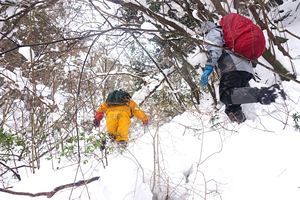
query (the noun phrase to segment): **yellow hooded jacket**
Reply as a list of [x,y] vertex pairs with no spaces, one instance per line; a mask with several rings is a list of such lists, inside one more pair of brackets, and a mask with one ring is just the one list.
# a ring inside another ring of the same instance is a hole
[[127,105],[122,105],[110,106],[106,103],[102,103],[99,107],[96,112],[96,115],[100,113],[105,113],[106,115],[106,124],[107,132],[112,135],[115,139],[117,141],[128,141],[128,133],[131,122],[130,117],[134,116],[145,123],[148,121],[148,117],[142,110],[138,108],[137,104],[132,100],[130,100]]

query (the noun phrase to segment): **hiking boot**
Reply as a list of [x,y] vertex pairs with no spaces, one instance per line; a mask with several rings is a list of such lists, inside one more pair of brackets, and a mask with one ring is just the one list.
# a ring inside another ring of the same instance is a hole
[[226,113],[231,121],[232,122],[237,122],[238,124],[243,123],[246,119],[246,118],[243,112],[241,111],[243,110],[236,110],[238,111],[230,112]]
[[275,84],[269,87],[263,87],[260,89],[259,96],[259,102],[264,105],[268,105],[274,102],[278,96],[281,96],[285,101],[286,97],[286,96],[284,92],[280,87],[278,84]]
[[118,147],[122,149],[126,149],[128,144],[127,141],[122,141],[124,140],[120,141],[117,141],[117,143]]

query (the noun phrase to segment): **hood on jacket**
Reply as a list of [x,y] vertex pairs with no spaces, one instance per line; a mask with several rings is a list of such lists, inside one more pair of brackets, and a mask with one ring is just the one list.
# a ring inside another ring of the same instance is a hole
[[217,26],[214,22],[208,21],[204,21],[206,22],[202,22],[200,23],[199,32],[200,34],[204,34],[208,33],[211,29],[218,27]]

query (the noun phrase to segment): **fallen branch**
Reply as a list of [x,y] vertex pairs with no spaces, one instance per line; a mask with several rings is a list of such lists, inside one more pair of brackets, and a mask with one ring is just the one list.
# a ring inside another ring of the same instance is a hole
[[77,187],[88,184],[99,179],[101,177],[93,177],[93,178],[86,180],[81,180],[77,182],[63,185],[57,187],[52,190],[53,191],[47,192],[32,193],[26,192],[18,192],[1,188],[0,187],[0,192],[3,192],[15,195],[21,195],[33,197],[43,196],[47,196],[47,198],[50,198],[56,194],[54,193],[56,193],[61,190],[72,187]]

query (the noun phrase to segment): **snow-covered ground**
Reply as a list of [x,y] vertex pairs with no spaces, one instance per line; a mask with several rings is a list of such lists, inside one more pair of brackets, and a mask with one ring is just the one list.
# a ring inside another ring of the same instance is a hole
[[[241,125],[230,123],[222,110],[216,113],[219,117],[213,125],[205,111],[209,111],[208,106],[203,103],[199,109],[201,113],[193,109],[176,117],[169,123],[163,125],[156,130],[153,124],[145,131],[140,127],[133,127],[132,134],[133,141],[129,144],[129,149],[122,154],[114,153],[108,156],[108,166],[104,169],[101,162],[97,161],[98,154],[86,164],[77,165],[76,163],[71,166],[67,162],[55,163],[44,161],[41,169],[35,174],[28,173],[22,175],[23,179],[14,186],[13,191],[20,191],[33,193],[50,191],[58,186],[97,176],[101,176],[99,180],[73,190],[69,189],[60,191],[51,198],[55,200],[68,199],[142,200],[152,200],[152,190],[159,194],[158,199],[163,199],[168,194],[171,199],[220,199],[227,200],[250,199],[263,200],[267,199],[278,200],[286,199],[295,200],[300,199],[300,162],[299,158],[300,146],[300,131],[295,129],[291,114],[300,113],[299,100],[300,89],[297,83],[289,82],[283,82],[288,98],[285,102],[281,101],[268,106],[257,104],[243,106],[246,111],[252,112],[252,117]],[[24,200],[34,198],[30,197],[0,193],[0,199]],[[35,199],[46,199],[46,197],[35,197]]]

